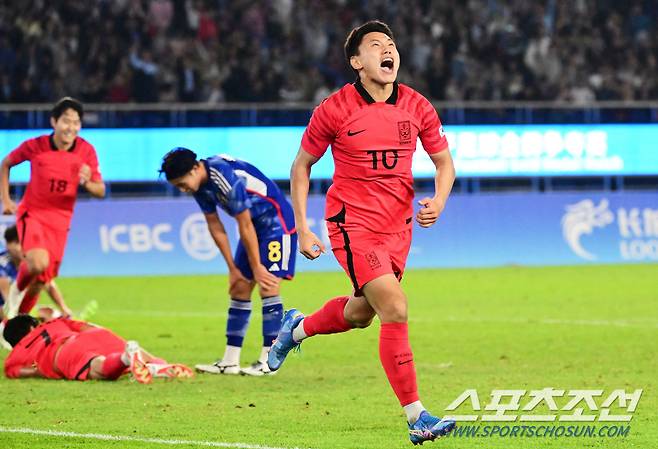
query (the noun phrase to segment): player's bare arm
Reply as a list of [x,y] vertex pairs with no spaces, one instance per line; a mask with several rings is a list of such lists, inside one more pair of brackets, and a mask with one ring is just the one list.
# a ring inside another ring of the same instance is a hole
[[229,289],[233,289],[237,283],[242,282],[248,283],[249,282],[240,271],[235,264],[231,251],[229,240],[224,225],[216,212],[204,214],[211,235],[222,255],[227,265],[229,278]]
[[300,146],[299,150],[291,168],[291,196],[299,242],[299,247],[300,253],[310,260],[315,259],[325,252],[325,248],[320,239],[311,231],[306,218],[307,206],[311,168],[319,159],[306,151]]
[[455,173],[454,164],[449,149],[443,150],[430,156],[436,168],[435,181],[435,194],[433,198],[425,197],[418,202],[421,207],[417,214],[416,219],[420,226],[426,228],[432,226],[437,220],[444,208],[453,185],[455,177]]
[[46,283],[44,287],[52,301],[53,301],[65,317],[69,317],[72,316],[72,312],[65,302],[62,294],[54,280],[50,282]]
[[13,165],[10,161],[8,157],[5,157],[0,165],[0,192],[2,203],[2,213],[8,215],[14,214],[17,207],[15,203],[11,198],[9,192],[9,175],[10,169]]
[[250,266],[253,273],[254,279],[259,285],[265,289],[272,289],[279,285],[279,279],[270,273],[261,262],[260,257],[258,238],[251,219],[251,214],[248,208],[235,216],[238,226],[240,238],[246,250]]
[[42,378],[46,377],[41,374],[36,366],[28,366],[24,367],[21,367],[18,372],[17,378]]
[[92,173],[91,169],[87,164],[83,164],[80,169],[79,174],[80,180],[80,184],[93,196],[97,198],[103,198],[105,195],[105,185],[103,181],[92,181],[91,179]]

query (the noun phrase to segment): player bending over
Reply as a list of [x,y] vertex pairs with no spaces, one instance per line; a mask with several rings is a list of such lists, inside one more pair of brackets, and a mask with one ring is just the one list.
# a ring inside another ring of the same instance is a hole
[[417,444],[445,435],[454,428],[455,421],[439,419],[427,412],[419,399],[414,362],[408,336],[407,299],[400,286],[411,241],[413,221],[413,192],[412,159],[418,137],[436,167],[434,198],[422,198],[416,220],[424,229],[434,224],[444,207],[454,180],[455,173],[446,138],[434,107],[421,94],[396,81],[400,58],[390,27],[381,22],[371,21],[353,30],[347,38],[344,49],[347,61],[358,76],[356,82],[345,86],[322,102],[314,111],[291,170],[292,201],[300,240],[300,252],[309,259],[316,259],[324,250],[323,244],[309,228],[306,212],[311,167],[331,145],[335,166],[333,184],[327,194],[325,215],[333,253],[351,280],[354,288],[353,294],[332,299],[318,311],[306,317],[294,308],[287,312],[280,332],[268,358],[269,369],[278,370],[289,352],[304,339],[313,335],[338,333],[369,326],[376,315],[380,321],[379,356],[388,380],[407,416],[409,436],[412,443]]
[[[96,151],[92,145],[79,136],[83,114],[83,105],[73,98],[65,97],[58,101],[52,109],[50,123],[53,129],[53,133],[26,140],[4,158],[0,166],[0,193],[3,214],[15,214],[20,242],[25,256],[18,269],[16,283],[11,286],[7,300],[12,303],[20,301],[19,313],[29,313],[36,303],[40,290],[57,276],[63,257],[79,185],[94,197],[102,198],[106,191],[99,171]],[[30,160],[31,175],[24,195],[18,207],[9,196],[9,176],[11,167]],[[24,293],[22,300],[16,298]]]
[[[226,331],[227,343],[223,358],[212,364],[195,366],[200,371],[216,374],[243,374],[259,376],[272,373],[267,365],[267,353],[280,328],[284,308],[280,294],[280,279],[290,280],[294,275],[297,241],[292,208],[276,185],[255,167],[245,162],[223,155],[197,160],[194,152],[184,148],[175,148],[164,156],[160,172],[164,174],[169,182],[183,192],[192,193],[205,216],[210,234],[226,262],[229,272],[229,289],[230,301]],[[248,326],[251,312],[251,294],[258,283],[262,302],[262,321],[263,347],[258,360],[248,367],[240,369],[240,352]],[[218,206],[237,221],[240,238],[234,255],[232,255],[226,231],[217,212]]]
[[141,349],[135,341],[126,341],[108,330],[91,324],[62,317],[40,324],[36,318],[26,314],[21,314],[7,321],[3,334],[5,339],[13,348],[5,361],[4,371],[7,378],[19,378],[38,377],[56,379],[78,380],[82,381],[92,379],[117,380],[128,368],[135,380],[141,383],[150,383],[153,377],[176,378],[192,377],[194,372],[183,364],[169,364]]

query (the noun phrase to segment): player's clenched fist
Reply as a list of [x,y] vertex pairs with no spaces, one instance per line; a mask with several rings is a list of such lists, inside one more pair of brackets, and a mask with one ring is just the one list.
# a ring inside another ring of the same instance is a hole
[[7,199],[2,202],[2,213],[5,215],[11,215],[15,214],[17,207],[15,201],[14,203],[11,199]]
[[325,247],[321,241],[313,232],[309,231],[298,231],[300,253],[308,259],[312,260],[318,257],[325,252]]
[[87,182],[91,180],[91,174],[92,176],[91,168],[86,164],[82,164],[79,171],[80,184],[84,184]]
[[422,199],[418,202],[422,207],[418,212],[416,217],[416,221],[420,224],[421,227],[429,227],[436,222],[444,207],[444,205],[439,204],[437,200],[436,200],[427,197]]

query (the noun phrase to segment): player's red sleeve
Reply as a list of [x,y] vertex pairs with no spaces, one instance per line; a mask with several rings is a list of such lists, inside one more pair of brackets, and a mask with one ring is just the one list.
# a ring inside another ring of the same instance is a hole
[[21,143],[18,147],[9,153],[8,158],[11,164],[12,165],[16,165],[27,160],[31,160],[35,150],[36,146],[32,143],[32,139],[30,139]]
[[14,348],[10,353],[6,359],[4,365],[4,373],[7,378],[16,378],[20,377],[20,371],[21,367],[29,365],[25,360],[21,360],[21,348]]
[[335,139],[337,131],[334,121],[328,111],[328,104],[326,99],[320,105],[316,107],[308,125],[303,135],[301,145],[304,150],[314,156],[319,158],[323,156],[329,146]]
[[100,172],[99,165],[96,152],[93,146],[90,145],[87,154],[85,162],[91,169],[91,181],[96,182],[102,181],[102,177]]
[[429,154],[437,153],[448,148],[448,142],[440,120],[436,111],[429,101],[425,100],[425,103],[421,111],[421,129],[419,136],[424,149]]
[[67,325],[68,328],[75,332],[81,332],[85,330],[91,326],[87,323],[83,321],[74,320],[66,318],[62,318],[63,322]]

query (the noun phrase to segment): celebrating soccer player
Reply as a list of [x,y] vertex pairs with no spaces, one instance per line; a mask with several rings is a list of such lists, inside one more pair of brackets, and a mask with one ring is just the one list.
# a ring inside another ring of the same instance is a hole
[[13,348],[6,360],[4,367],[5,375],[10,378],[40,377],[53,379],[84,380],[93,379],[116,380],[128,369],[139,383],[150,383],[153,377],[174,378],[188,378],[193,376],[192,370],[183,364],[171,364],[146,352],[134,341],[126,341],[108,330],[82,321],[77,321],[62,317],[43,323],[28,314],[20,314],[7,322],[3,335]]
[[[184,148],[175,148],[163,157],[161,171],[170,183],[182,191],[192,193],[205,216],[210,233],[226,262],[229,272],[229,289],[230,301],[226,331],[227,344],[223,358],[212,364],[195,366],[200,371],[216,374],[244,374],[257,376],[272,374],[267,364],[267,353],[281,326],[283,307],[280,291],[280,279],[293,279],[297,241],[292,208],[276,185],[255,167],[245,162],[223,155],[197,161],[195,152]],[[263,346],[259,359],[248,367],[240,369],[240,352],[247,329],[251,312],[251,294],[258,283],[262,300],[262,322]],[[237,220],[240,238],[234,256],[232,256],[226,231],[217,212],[217,206]]]
[[325,250],[321,241],[308,227],[306,212],[311,168],[331,145],[335,166],[334,180],[327,195],[325,216],[335,257],[349,276],[354,288],[353,295],[330,299],[320,310],[306,317],[294,308],[287,312],[277,339],[268,357],[270,370],[278,370],[289,352],[304,339],[313,335],[337,333],[368,326],[376,314],[381,322],[379,345],[380,359],[390,384],[406,414],[410,438],[414,445],[447,434],[455,425],[454,421],[441,419],[428,413],[419,400],[413,356],[408,339],[407,299],[399,284],[403,274],[412,236],[413,198],[412,158],[418,137],[436,167],[435,196],[420,199],[416,220],[424,228],[432,226],[443,210],[454,180],[455,172],[448,146],[438,115],[429,101],[416,91],[396,81],[400,58],[390,27],[381,22],[371,21],[355,29],[349,34],[344,47],[347,60],[357,76],[356,82],[345,86],[322,102],[315,110],[305,133],[291,171],[292,202],[300,241],[300,252],[309,259],[315,259]]
[[[79,135],[83,113],[83,105],[73,98],[65,97],[58,101],[52,109],[50,122],[55,132],[25,141],[3,159],[0,168],[0,190],[3,214],[16,214],[18,232],[25,258],[20,264],[16,281],[10,286],[7,302],[21,301],[15,298],[24,293],[18,313],[28,313],[36,304],[40,290],[57,276],[62,260],[79,185],[99,199],[105,195],[105,186],[102,180],[94,147]],[[31,176],[24,195],[17,208],[9,194],[9,178],[10,168],[25,161],[31,161]]]

